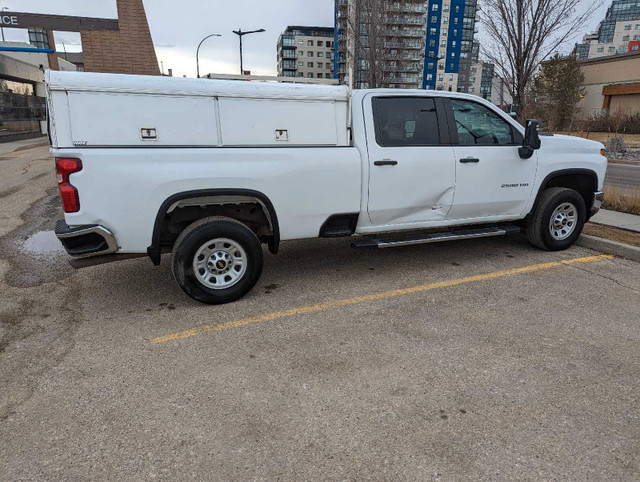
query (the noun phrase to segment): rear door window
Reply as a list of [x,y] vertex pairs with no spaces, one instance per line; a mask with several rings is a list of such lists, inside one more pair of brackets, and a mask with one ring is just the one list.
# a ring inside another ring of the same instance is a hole
[[383,147],[418,146],[440,145],[439,124],[438,115],[434,99],[423,97],[379,97],[374,99],[374,112],[377,144]]

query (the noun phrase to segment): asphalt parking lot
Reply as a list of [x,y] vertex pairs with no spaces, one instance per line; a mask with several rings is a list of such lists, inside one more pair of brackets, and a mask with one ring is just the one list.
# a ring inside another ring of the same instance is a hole
[[172,278],[167,257],[157,269],[146,258],[73,271],[48,241],[58,210],[52,164],[44,147],[1,157],[3,224],[0,229],[0,479],[346,479],[405,479],[438,480],[481,479],[632,480],[640,477],[640,264],[577,247],[561,253],[538,252],[518,236],[372,251],[353,251],[348,239],[302,241],[283,244],[278,256],[266,254],[263,277],[252,293],[236,303],[216,307],[198,304],[183,294]]

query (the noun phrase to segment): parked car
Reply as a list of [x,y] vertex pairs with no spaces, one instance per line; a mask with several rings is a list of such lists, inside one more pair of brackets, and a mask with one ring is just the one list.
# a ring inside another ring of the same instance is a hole
[[65,218],[57,223],[56,233],[77,267],[136,256],[147,256],[158,266],[162,254],[171,252],[175,280],[190,297],[206,303],[228,303],[248,293],[260,278],[263,264],[262,243],[275,255],[282,241],[322,237],[353,236],[353,248],[375,248],[502,235],[523,230],[534,247],[556,251],[572,245],[589,219],[600,207],[607,163],[601,143],[562,135],[538,135],[536,121],[528,121],[526,129],[488,102],[476,96],[453,92],[384,89],[350,91],[347,86],[177,78],[49,71],[46,75],[50,135]]

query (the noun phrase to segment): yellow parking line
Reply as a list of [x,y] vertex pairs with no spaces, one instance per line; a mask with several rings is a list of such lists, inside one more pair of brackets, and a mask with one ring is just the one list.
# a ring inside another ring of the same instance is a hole
[[546,270],[559,267],[582,263],[586,263],[613,258],[613,255],[599,255],[532,265],[506,270],[497,271],[453,280],[430,283],[417,286],[335,301],[275,312],[248,318],[211,325],[207,325],[184,331],[154,338],[151,343],[156,345],[196,336],[207,333],[220,331],[287,317],[358,304],[369,301],[384,299],[441,288],[449,287],[489,280],[520,274]]

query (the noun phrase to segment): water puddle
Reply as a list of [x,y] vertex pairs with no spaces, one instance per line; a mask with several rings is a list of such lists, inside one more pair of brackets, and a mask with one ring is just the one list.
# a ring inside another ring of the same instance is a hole
[[20,243],[19,244],[22,251],[38,255],[61,255],[65,253],[65,250],[53,231],[39,231]]

